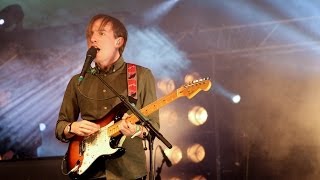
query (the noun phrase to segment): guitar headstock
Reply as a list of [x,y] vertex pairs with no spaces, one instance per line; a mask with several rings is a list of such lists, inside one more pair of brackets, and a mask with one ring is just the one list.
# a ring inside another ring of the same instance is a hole
[[187,84],[186,84],[178,89],[177,92],[178,96],[185,96],[190,99],[196,95],[196,94],[202,90],[204,91],[208,91],[211,88],[212,84],[209,78],[202,78],[204,79],[195,80]]

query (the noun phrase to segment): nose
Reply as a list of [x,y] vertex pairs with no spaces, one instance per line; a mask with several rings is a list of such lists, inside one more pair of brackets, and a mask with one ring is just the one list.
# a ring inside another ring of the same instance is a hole
[[95,43],[96,41],[95,33],[93,33],[90,38],[91,43]]

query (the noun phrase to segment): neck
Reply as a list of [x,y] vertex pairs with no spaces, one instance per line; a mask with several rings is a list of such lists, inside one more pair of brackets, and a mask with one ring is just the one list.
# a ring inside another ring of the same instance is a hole
[[114,55],[113,58],[112,57],[110,61],[107,62],[109,63],[104,63],[98,64],[101,70],[107,71],[115,62],[119,60],[121,56],[120,55],[119,53],[118,53]]

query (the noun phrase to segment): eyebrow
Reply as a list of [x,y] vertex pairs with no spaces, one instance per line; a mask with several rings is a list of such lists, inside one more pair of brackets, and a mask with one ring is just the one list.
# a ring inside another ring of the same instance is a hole
[[97,30],[91,31],[91,33],[98,32],[106,32],[108,31],[101,29],[103,30]]
[[102,31],[107,32],[111,30],[101,29],[103,28],[96,30],[100,32]]

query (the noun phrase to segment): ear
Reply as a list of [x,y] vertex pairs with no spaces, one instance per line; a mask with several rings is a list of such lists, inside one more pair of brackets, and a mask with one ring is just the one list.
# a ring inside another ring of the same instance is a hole
[[124,41],[123,37],[118,37],[115,41],[115,45],[118,49],[119,48],[123,45]]

